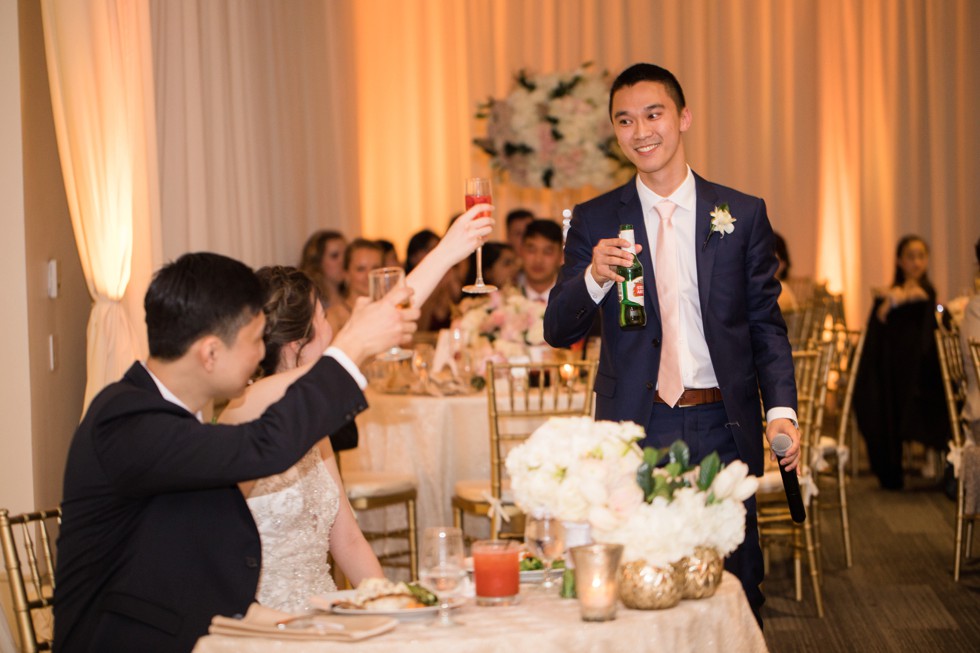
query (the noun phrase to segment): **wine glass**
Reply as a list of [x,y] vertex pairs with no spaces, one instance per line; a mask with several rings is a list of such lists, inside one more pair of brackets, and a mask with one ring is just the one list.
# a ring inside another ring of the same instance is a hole
[[[491,179],[476,177],[467,179],[465,183],[465,205],[467,210],[477,204],[485,203],[491,205]],[[482,247],[477,247],[476,252],[476,276],[474,284],[464,286],[461,291],[472,294],[485,294],[498,290],[495,286],[484,283],[482,271]]]
[[525,533],[525,542],[529,547],[532,554],[541,559],[545,565],[543,589],[552,589],[555,585],[551,577],[552,566],[555,560],[563,554],[565,547],[565,533],[561,521],[546,515],[531,515],[526,518]]
[[[379,301],[390,291],[396,287],[404,285],[405,279],[405,274],[403,269],[399,267],[383,267],[369,271],[369,290],[371,301]],[[379,354],[377,358],[384,361],[399,361],[411,358],[413,352],[394,346],[386,352]],[[410,301],[406,300],[402,307],[407,309],[410,305]]]
[[444,627],[461,625],[452,618],[450,610],[451,604],[450,600],[455,594],[467,575],[464,565],[464,551],[462,529],[451,527],[431,527],[425,529],[420,550],[420,577],[423,583],[439,597],[438,625]]

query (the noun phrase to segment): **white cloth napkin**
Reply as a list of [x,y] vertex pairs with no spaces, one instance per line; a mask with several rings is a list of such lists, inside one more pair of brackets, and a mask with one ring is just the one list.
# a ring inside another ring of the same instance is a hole
[[308,619],[298,615],[288,628],[281,628],[276,624],[295,616],[253,603],[241,620],[218,615],[213,618],[209,630],[209,634],[243,637],[255,637],[286,640],[323,640],[356,641],[391,631],[399,621],[390,617],[369,615],[361,616],[325,615],[315,615]]
[[442,329],[438,333],[432,365],[431,372],[433,374],[440,372],[444,367],[449,367],[455,377],[457,373],[452,348],[451,332],[447,329]]

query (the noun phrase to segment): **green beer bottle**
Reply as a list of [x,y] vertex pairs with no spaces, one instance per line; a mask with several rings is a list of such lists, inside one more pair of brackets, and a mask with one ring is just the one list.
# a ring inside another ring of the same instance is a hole
[[643,269],[636,255],[634,232],[632,224],[624,224],[620,226],[619,237],[630,242],[630,246],[624,249],[634,255],[631,267],[617,267],[617,273],[625,279],[617,285],[620,305],[619,320],[619,326],[623,329],[637,329],[646,326],[646,315],[644,305],[644,294]]

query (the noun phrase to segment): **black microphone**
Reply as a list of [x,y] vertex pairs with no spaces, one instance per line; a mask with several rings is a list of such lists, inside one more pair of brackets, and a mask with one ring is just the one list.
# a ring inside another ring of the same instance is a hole
[[[798,477],[796,470],[788,471],[779,463],[779,468],[792,520],[796,523],[803,523],[806,518],[806,514],[801,494]],[[777,462],[781,462],[783,458],[792,445],[792,440],[787,434],[777,434],[773,439],[770,446],[776,456]]]

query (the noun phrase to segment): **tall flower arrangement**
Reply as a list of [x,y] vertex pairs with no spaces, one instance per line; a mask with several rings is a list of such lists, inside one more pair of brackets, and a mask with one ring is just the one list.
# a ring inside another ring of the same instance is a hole
[[487,119],[487,132],[484,138],[474,139],[474,143],[490,156],[493,167],[507,173],[511,181],[521,186],[560,189],[573,189],[588,185],[600,188],[608,187],[630,174],[629,164],[618,148],[608,114],[608,84],[607,75],[589,70],[588,63],[571,72],[534,75],[523,69],[516,74],[516,86],[505,99],[490,99],[479,107],[478,117]]
[[528,346],[544,345],[543,320],[545,305],[528,299],[515,289],[506,289],[484,296],[468,297],[459,304],[460,316],[453,324],[469,333],[485,338],[489,351],[483,352],[484,357],[496,354],[504,360],[511,356],[526,355]]

